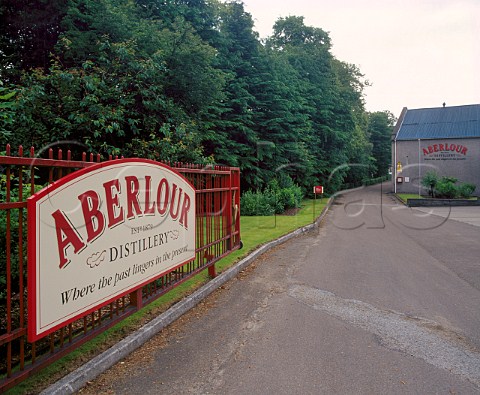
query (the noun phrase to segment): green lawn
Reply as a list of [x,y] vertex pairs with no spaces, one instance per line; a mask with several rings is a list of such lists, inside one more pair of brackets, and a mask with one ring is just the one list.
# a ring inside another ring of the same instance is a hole
[[425,198],[418,194],[411,194],[401,193],[397,193],[396,196],[404,203],[408,202],[407,201],[407,199],[421,199]]
[[[407,203],[407,199],[426,199],[426,197],[418,195],[419,194],[410,194],[402,193],[404,194],[397,193],[396,195],[402,202],[406,204]],[[469,200],[476,200],[479,198],[475,197],[472,197],[468,198],[465,199]]]
[[[10,390],[8,394],[22,394],[36,392],[51,384],[62,377],[66,371],[72,371],[82,365],[84,361],[90,359],[111,346],[166,310],[171,305],[197,289],[209,280],[206,269],[203,272],[182,284],[118,324],[76,350]],[[281,215],[262,217],[241,217],[241,239],[244,245],[243,249],[235,251],[220,261],[216,263],[217,273],[222,272],[263,244],[276,239],[299,228],[312,223],[319,215],[327,203],[327,199],[303,200],[301,210],[294,216],[287,216]]]
[[[300,211],[294,216],[286,216],[282,215],[261,217],[254,216],[250,217],[241,217],[241,239],[244,246],[242,250],[236,251],[217,263],[217,271],[219,272],[232,265],[232,263],[242,258],[259,246],[313,222],[319,215],[327,202],[325,198],[321,200],[304,200]],[[315,218],[314,215],[314,205],[315,207]]]

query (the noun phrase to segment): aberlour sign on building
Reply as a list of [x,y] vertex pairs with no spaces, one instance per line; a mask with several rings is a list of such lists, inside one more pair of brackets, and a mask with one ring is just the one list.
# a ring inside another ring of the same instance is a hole
[[95,310],[194,259],[196,242],[195,205],[195,189],[184,177],[169,167],[157,162],[141,159],[123,159],[97,164],[75,172],[35,194],[28,201],[29,224],[28,245],[29,280],[28,285],[29,322],[28,335],[29,341],[34,341],[73,321],[79,317]]
[[392,135],[392,168],[396,169],[395,175],[392,179],[393,192],[406,193],[428,194],[428,189],[422,186],[422,179],[428,171],[434,171],[441,177],[446,176],[455,178],[460,182],[466,182],[475,185],[478,194],[480,187],[480,104],[433,108],[411,109],[404,108],[398,120]]

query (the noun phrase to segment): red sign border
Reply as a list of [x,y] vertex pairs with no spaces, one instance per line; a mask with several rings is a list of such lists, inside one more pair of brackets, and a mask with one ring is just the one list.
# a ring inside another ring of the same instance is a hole
[[[161,277],[194,260],[195,258],[186,260],[178,265],[158,274],[135,286],[68,319],[38,334],[36,330],[37,317],[36,304],[36,283],[37,279],[36,262],[36,244],[37,240],[36,229],[36,223],[37,213],[36,204],[39,199],[72,181],[87,174],[115,165],[129,163],[136,164],[140,163],[152,165],[163,168],[174,173],[192,187],[193,191],[196,192],[196,190],[191,182],[175,169],[168,166],[160,162],[147,159],[135,158],[130,158],[96,163],[91,166],[77,170],[69,174],[54,182],[38,192],[34,194],[27,199],[27,222],[28,226],[27,235],[27,268],[28,272],[27,293],[27,309],[28,313],[27,334],[27,338],[29,342],[34,342],[83,317],[109,304],[113,301],[122,297],[139,289],[145,285]],[[195,240],[194,244],[196,249],[196,212],[195,214],[194,236]]]

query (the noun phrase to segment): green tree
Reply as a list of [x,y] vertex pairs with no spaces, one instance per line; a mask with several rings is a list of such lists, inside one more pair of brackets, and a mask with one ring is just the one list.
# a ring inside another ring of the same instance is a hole
[[374,157],[376,169],[375,174],[376,177],[384,176],[388,174],[388,170],[391,165],[391,144],[392,134],[395,122],[395,117],[389,111],[385,111],[379,112],[368,113],[368,131],[370,136],[370,140],[373,146],[372,151],[372,156]]
[[[363,87],[362,76],[356,67],[336,60],[330,52],[331,42],[327,33],[319,28],[305,26],[303,17],[290,16],[286,18],[281,18],[275,23],[273,36],[267,41],[267,46],[287,60],[296,71],[303,96],[307,99],[300,113],[306,115],[311,126],[302,138],[306,143],[313,160],[313,166],[316,170],[315,178],[331,191],[337,190],[345,180],[350,169],[348,165],[351,161],[359,161],[369,168],[369,148],[362,115],[364,111],[362,95]],[[351,156],[353,141],[365,154],[361,156]],[[363,170],[351,172],[351,177],[362,177]]]
[[372,154],[372,145],[369,139],[369,134],[367,128],[368,119],[364,110],[363,93],[363,89],[367,83],[363,81],[363,76],[358,68],[354,65],[334,60],[333,64],[337,80],[335,113],[336,125],[336,129],[342,131],[348,141],[346,153],[348,158],[348,172],[345,177],[345,182],[348,183],[358,184],[368,178],[372,177],[375,169]]
[[214,67],[216,53],[215,49],[200,39],[189,24],[185,22],[179,22],[173,31],[163,30],[163,52],[165,56],[166,71],[165,76],[165,94],[193,116],[200,115],[207,111],[210,106],[224,98],[223,88],[226,81],[226,74]]
[[61,22],[67,10],[67,0],[53,0],[49,1],[39,0],[20,1],[14,0],[3,0],[0,4],[0,15],[2,22],[2,26],[0,38],[0,76],[5,81],[18,82],[22,71],[40,67],[47,70],[50,63],[50,54],[53,50],[62,31]]
[[66,14],[61,22],[62,29],[62,33],[56,46],[56,53],[65,67],[78,67],[88,60],[94,60],[99,57],[103,43],[108,42],[118,43],[132,39],[135,23],[134,16],[127,16],[133,12],[132,7],[128,7],[120,5],[113,6],[108,0],[100,0],[96,1],[88,0],[69,0]]
[[435,197],[435,189],[439,181],[439,177],[437,173],[434,171],[428,171],[424,176],[421,181],[421,184],[429,190],[429,194],[432,198]]
[[243,188],[250,188],[260,185],[262,181],[259,172],[256,151],[258,136],[255,131],[255,117],[256,99],[252,92],[253,88],[258,81],[257,77],[259,50],[259,43],[257,35],[253,30],[253,21],[250,14],[245,11],[242,3],[228,3],[219,8],[221,22],[219,26],[221,38],[217,48],[218,52],[217,66],[229,77],[225,89],[225,99],[209,110],[211,119],[209,133],[205,135],[204,144],[206,148],[206,153],[213,155],[216,161],[223,164],[241,167],[242,175]]
[[9,143],[12,136],[12,125],[14,124],[15,110],[15,96],[17,93],[17,91],[4,86],[3,82],[0,80],[0,144],[3,146],[8,143]]
[[278,50],[284,50],[289,48],[287,47],[297,47],[307,45],[317,50],[321,48],[329,51],[331,47],[331,41],[327,32],[319,28],[305,26],[303,16],[290,16],[285,18],[279,18],[276,22],[273,28],[274,31],[272,36],[268,40],[271,46]]
[[60,140],[74,139],[83,143],[90,149],[108,154],[130,155],[133,150],[140,150],[156,141],[172,145],[171,149],[158,148],[157,152],[173,154],[171,158],[160,158],[167,160],[185,160],[198,157],[202,147],[196,136],[201,135],[200,118],[214,102],[220,101],[223,96],[224,74],[214,66],[216,51],[199,38],[190,24],[179,16],[169,28],[155,20],[139,18],[141,13],[132,2],[72,0],[61,24],[64,29],[55,48],[58,52],[48,70],[36,69],[24,74],[16,105],[17,116],[12,126],[18,143],[42,145]]
[[264,54],[265,63],[261,83],[256,84],[254,94],[257,100],[256,117],[256,130],[260,140],[257,146],[257,154],[263,182],[267,184],[269,180],[287,174],[296,182],[306,188],[313,183],[314,165],[314,158],[308,149],[311,124],[308,113],[306,112],[307,100],[305,96],[296,70],[282,55],[265,47]]
[[8,77],[0,95],[3,109],[1,123],[3,138],[19,144],[45,145],[60,140],[77,140],[92,150],[107,154],[140,155],[158,159],[176,161],[216,162],[242,168],[242,189],[265,189],[273,181],[289,180],[307,190],[315,183],[322,183],[330,191],[337,190],[345,182],[358,182],[371,173],[373,155],[379,168],[383,166],[376,145],[375,123],[366,115],[363,104],[364,79],[357,67],[340,61],[332,55],[330,36],[322,29],[305,25],[303,17],[280,18],[275,24],[272,37],[262,44],[253,29],[253,19],[240,2],[219,2],[215,0],[58,0],[52,1],[34,0],[17,5],[11,0],[3,0],[0,10],[7,23],[0,41],[2,76]]

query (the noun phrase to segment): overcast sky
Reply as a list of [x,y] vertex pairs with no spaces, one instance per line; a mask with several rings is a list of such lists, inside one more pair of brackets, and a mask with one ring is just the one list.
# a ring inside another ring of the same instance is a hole
[[371,111],[389,110],[398,118],[403,107],[414,108],[440,107],[444,101],[447,106],[470,104],[480,104],[480,0],[323,0],[243,0],[246,11],[251,14],[255,22],[255,29],[263,39],[271,34],[273,25],[278,18],[292,15],[305,17],[304,24],[321,28],[329,33],[333,44],[332,52],[337,59],[357,65],[372,85],[366,89],[366,110]]

